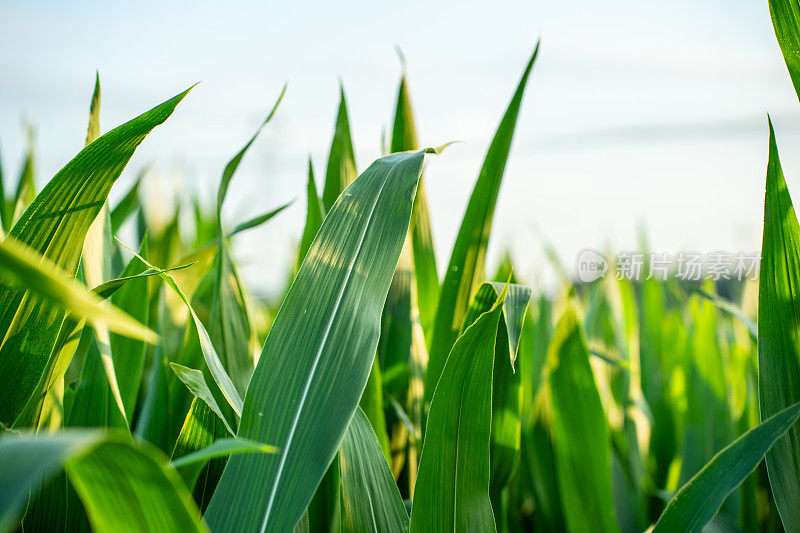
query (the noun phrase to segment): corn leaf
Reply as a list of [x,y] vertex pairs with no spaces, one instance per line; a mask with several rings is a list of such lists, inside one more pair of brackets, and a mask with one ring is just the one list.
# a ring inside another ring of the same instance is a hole
[[398,489],[375,434],[366,415],[361,409],[357,409],[347,429],[338,454],[341,487],[342,523],[342,531],[354,533],[368,531],[393,532],[405,532],[408,528],[409,520]]
[[139,188],[142,180],[149,168],[145,168],[138,173],[134,183],[122,198],[111,211],[110,215],[111,221],[112,233],[116,233],[123,224],[138,210],[141,205],[139,194]]
[[606,418],[589,361],[589,355],[580,325],[574,310],[568,308],[559,322],[548,355],[550,399],[552,406],[553,442],[558,485],[565,514],[567,531],[618,531],[612,500],[610,438]]
[[[410,230],[416,281],[416,298],[422,327],[428,336],[432,332],[439,293],[439,284],[427,197],[424,185],[425,181],[421,178],[414,205]],[[390,149],[391,153],[418,149],[416,126],[406,76],[404,72],[399,86]]]
[[277,453],[278,449],[276,447],[242,438],[226,438],[219,439],[209,446],[178,458],[171,461],[172,465],[177,468],[193,464],[205,462],[211,459],[230,456],[238,454],[255,453],[265,453],[272,454]]
[[477,287],[484,279],[485,257],[495,207],[525,87],[538,52],[538,44],[528,63],[513,97],[490,146],[460,227],[441,289],[430,347],[429,359],[425,383],[425,405],[429,403],[449,353],[464,319],[470,298]]
[[295,270],[299,269],[321,225],[324,218],[325,210],[318,195],[313,170],[311,158],[309,156],[308,165],[307,198],[307,207],[305,224],[298,252],[298,256]]
[[[225,438],[231,435],[221,418],[208,405],[205,401],[195,396],[192,401],[172,452],[171,457],[173,464],[182,457],[206,448],[212,445],[216,440]],[[222,467],[215,468],[217,461],[212,461],[208,464],[201,462],[197,462],[177,468],[187,487],[195,492],[200,491],[200,497],[196,500],[202,502],[207,501],[221,474]],[[201,477],[205,468],[206,474],[205,479]]]
[[699,532],[712,520],[726,498],[757,466],[774,443],[793,427],[800,416],[800,404],[796,404],[777,413],[743,435],[722,450],[689,481],[678,492],[670,501],[654,528],[654,532],[670,532],[674,531]]
[[170,362],[170,367],[180,380],[195,397],[200,399],[207,404],[210,409],[218,416],[223,423],[230,434],[234,436],[235,432],[231,425],[226,419],[206,382],[202,371],[186,367],[177,363]]
[[497,297],[492,308],[474,321],[457,340],[448,358],[434,394],[427,422],[426,434],[422,450],[411,515],[411,531],[495,531],[495,522],[488,490],[490,478],[490,450],[489,443],[491,431],[492,373],[496,339],[506,290]]
[[343,87],[340,87],[340,100],[332,143],[329,156],[322,199],[323,206],[326,212],[331,209],[336,200],[349,184],[356,178],[357,174],[353,145],[351,138],[347,106]]
[[280,213],[292,204],[291,201],[272,210],[244,221],[236,225],[233,230],[229,231],[225,236],[229,238],[241,232],[258,227],[268,221],[275,216]]
[[409,433],[415,437],[421,435],[423,383],[427,357],[424,333],[420,324],[411,243],[407,237],[395,272],[381,318],[381,334],[378,349],[378,357],[382,366],[382,374],[385,392],[398,403],[400,410],[409,414],[407,422],[400,416],[390,416],[398,412],[397,407],[390,412],[387,423],[391,429],[392,439],[390,443],[392,472],[399,478],[405,466],[404,494],[412,495],[416,477],[419,450],[415,439],[409,439]]
[[380,314],[410,220],[412,205],[425,151],[384,157],[371,165],[337,200],[323,223],[293,283],[270,330],[248,390],[238,436],[280,446],[279,457],[238,456],[230,459],[205,516],[212,529],[223,531],[233,529],[289,530],[297,523],[336,452],[366,384],[377,344]]
[[117,532],[131,529],[169,531],[206,531],[200,513],[175,470],[168,466],[165,456],[150,446],[133,446],[128,436],[94,431],[65,431],[57,434],[37,437],[23,436],[10,436],[0,439],[0,469],[4,474],[0,481],[0,532],[12,529],[21,506],[30,493],[56,474],[63,468],[83,503],[93,530],[103,532]]
[[367,417],[377,438],[387,463],[391,464],[391,457],[389,445],[389,439],[384,416],[383,387],[380,365],[377,356],[374,360],[365,389],[359,404]]
[[[10,231],[9,235],[48,259],[68,275],[76,273],[85,235],[89,227],[101,209],[111,187],[124,168],[137,146],[152,129],[166,120],[186,93],[184,92],[127,123],[109,132],[87,146],[50,181]],[[64,313],[60,308],[25,290],[3,284],[0,288],[0,335],[5,339],[0,349],[0,382],[5,393],[5,400],[0,407],[0,421],[9,425],[14,421],[34,391],[48,362]]]
[[[497,335],[493,368],[492,405],[492,429],[490,441],[491,471],[490,490],[495,506],[499,501],[500,491],[507,485],[516,466],[520,451],[521,427],[521,386],[520,373],[513,367],[517,356],[523,323],[531,297],[531,288],[522,285],[508,284],[506,299],[502,305],[502,314]],[[483,283],[478,290],[470,303],[462,332],[482,314],[492,308],[505,287],[503,283]]]
[[[764,225],[759,285],[758,342],[758,367],[760,416],[762,421],[800,401],[800,347],[798,343],[800,304],[800,229],[781,167],[773,129],[771,123],[764,213]],[[800,428],[795,426],[776,442],[765,458],[773,495],[785,529],[791,531],[800,529]]]
[[796,92],[800,99],[800,3],[796,0],[769,0],[769,8],[775,33]]
[[12,225],[18,221],[27,207],[32,203],[36,195],[35,178],[35,149],[34,130],[31,124],[27,124],[26,129],[27,149],[25,158],[17,185],[13,203],[9,205],[8,215]]
[[[186,307],[192,319],[199,340],[202,353],[206,364],[223,397],[233,409],[237,416],[241,417],[242,407],[242,400],[230,377],[226,372],[217,354],[207,330],[198,316],[185,293],[180,288],[173,277],[162,269],[158,269],[160,277],[172,290]],[[152,269],[156,268],[137,254],[139,259]]]
[[[102,305],[102,299],[73,282],[65,281],[70,277],[52,263],[9,235],[0,245],[0,279],[7,288],[21,286],[79,317],[83,317],[93,323],[106,324],[109,329],[122,335],[152,343],[157,339],[156,334],[118,308]],[[15,392],[16,387],[8,386],[7,391]],[[5,343],[13,342],[10,338]]]

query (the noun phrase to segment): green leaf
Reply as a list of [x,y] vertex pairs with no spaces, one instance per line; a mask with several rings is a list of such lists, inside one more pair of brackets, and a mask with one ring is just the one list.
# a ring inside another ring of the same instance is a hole
[[149,169],[147,167],[139,171],[134,183],[122,198],[111,211],[110,215],[111,219],[112,233],[116,233],[125,221],[129,219],[139,208],[142,205],[139,197],[139,188],[142,180]]
[[227,438],[217,440],[212,444],[205,448],[180,457],[170,462],[177,468],[200,462],[204,462],[211,459],[230,456],[238,454],[248,454],[261,453],[274,454],[279,451],[276,447],[242,438]]
[[[192,401],[172,452],[171,457],[172,462],[182,457],[211,446],[218,439],[225,438],[231,434],[224,426],[222,419],[201,399],[195,396]],[[206,501],[206,489],[214,489],[221,473],[222,467],[214,468],[214,461],[208,466],[204,461],[177,468],[189,489],[194,491],[199,488],[202,494],[198,501]],[[207,473],[206,478],[201,481],[201,487],[196,487],[205,468]],[[213,480],[209,480],[212,468],[215,475]],[[209,499],[212,490],[208,490]]]
[[100,129],[99,116],[101,97],[101,93],[99,76],[99,72],[96,72],[96,77],[94,89],[90,105],[90,113],[85,144],[88,145],[100,136]]
[[708,522],[712,520],[729,494],[738,487],[757,466],[774,443],[793,427],[800,416],[800,404],[796,404],[775,414],[737,439],[714,456],[711,461],[686,483],[670,501],[654,528],[653,532],[670,532],[675,531],[700,532]]
[[282,205],[277,208],[237,224],[234,229],[227,233],[226,237],[229,238],[241,232],[260,226],[290,206],[294,202],[288,202]]
[[175,470],[167,465],[166,457],[151,446],[133,446],[128,436],[91,431],[66,431],[46,436],[11,436],[0,439],[0,469],[4,474],[0,479],[0,531],[7,531],[13,528],[17,514],[30,493],[52,477],[63,467],[82,502],[94,531],[103,532],[125,531],[130,529],[168,531],[206,531],[200,513]]
[[[421,324],[427,336],[431,335],[439,294],[439,284],[427,197],[424,185],[425,181],[421,178],[415,201],[410,229],[416,281],[416,292]],[[391,153],[418,149],[418,143],[415,123],[406,76],[404,72],[399,87],[390,149]]]
[[[216,215],[219,240],[217,250],[210,329],[211,339],[221,358],[222,365],[230,377],[238,393],[242,393],[246,390],[253,368],[254,337],[246,304],[246,298],[239,275],[230,253],[228,241],[223,236],[221,213],[225,197],[231,181],[244,156],[266,124],[271,120],[286,91],[286,84],[270,112],[247,143],[227,164],[223,172],[218,191]],[[276,210],[252,222],[252,225],[257,225],[272,217]],[[209,369],[216,373],[209,363]],[[239,416],[241,411],[237,409]]]
[[565,513],[566,526],[568,531],[588,531],[615,532],[619,530],[616,522],[612,500],[610,438],[606,418],[589,361],[589,355],[579,321],[573,309],[568,308],[559,322],[548,355],[550,397],[552,409],[553,441],[559,490]]
[[485,256],[496,203],[525,87],[538,52],[538,44],[528,63],[513,97],[490,146],[460,227],[441,289],[430,347],[430,355],[425,382],[425,404],[429,403],[451,348],[463,323],[469,300],[477,286],[484,280]]
[[493,504],[497,504],[500,492],[508,483],[519,459],[521,432],[521,384],[520,375],[513,366],[517,356],[522,329],[532,291],[530,287],[514,284],[506,285],[494,282],[481,285],[470,303],[464,325],[464,329],[473,323],[479,316],[493,307],[500,294],[507,289],[507,294],[503,304],[494,357],[492,387],[492,428],[490,445],[491,469],[490,492],[493,498]]
[[374,360],[364,392],[360,401],[360,407],[366,415],[376,435],[382,451],[388,464],[391,464],[391,456],[389,446],[389,440],[384,415],[383,387],[379,362],[377,356]]
[[8,218],[11,224],[15,224],[20,218],[25,210],[33,201],[36,195],[36,189],[34,176],[35,168],[35,152],[34,129],[29,123],[26,127],[27,149],[25,159],[20,175],[14,198],[14,203],[9,205]]
[[[45,257],[71,277],[76,273],[85,235],[92,222],[97,216],[114,182],[122,171],[138,145],[153,128],[166,120],[187,92],[183,92],[146,113],[107,133],[86,147],[55,176],[35,199],[12,229],[9,235]],[[0,385],[5,392],[5,398],[0,407],[0,422],[10,424],[15,420],[34,391],[48,362],[64,313],[61,309],[22,288],[13,288],[4,283],[0,288],[0,337],[5,339],[0,349]]]
[[775,33],[796,92],[800,99],[800,3],[796,0],[769,0],[769,8]]
[[[277,315],[248,388],[238,436],[276,445],[282,449],[278,457],[239,456],[230,459],[205,516],[212,529],[223,531],[233,529],[291,529],[300,518],[337,449],[365,387],[377,346],[380,314],[409,224],[415,190],[421,171],[425,151],[384,157],[371,165],[337,200],[323,223]],[[249,487],[257,480],[263,490],[253,491]]]
[[[69,275],[45,258],[37,255],[35,251],[9,235],[0,245],[0,279],[7,290],[20,286],[69,311],[75,316],[82,317],[95,324],[105,324],[110,330],[122,335],[152,343],[157,339],[157,335],[140,323],[114,306],[103,305],[103,300],[92,292],[87,291],[75,282],[68,282]],[[15,385],[8,385],[6,391],[15,392]],[[7,338],[4,347],[13,340]]]
[[506,293],[502,292],[492,308],[474,321],[457,340],[451,351],[433,396],[420,461],[411,515],[411,531],[495,531],[495,522],[489,494],[490,468],[490,448],[493,359],[498,328]]
[[300,244],[297,262],[295,270],[299,269],[323,221],[325,211],[317,192],[312,163],[310,156],[308,162],[307,199],[307,208],[305,225]]
[[342,522],[342,531],[351,532],[379,531],[384,532],[405,532],[408,528],[409,520],[401,497],[380,445],[367,417],[361,409],[357,409],[349,425],[342,442],[338,456],[341,488]]
[[[381,334],[378,349],[378,357],[382,366],[383,385],[386,393],[400,403],[401,411],[409,413],[408,425],[400,416],[389,416],[388,421],[392,437],[390,445],[393,455],[391,464],[394,475],[399,477],[405,465],[406,470],[404,492],[412,495],[417,471],[418,455],[417,440],[421,434],[423,383],[427,354],[424,334],[419,319],[413,262],[410,239],[406,238],[381,317]],[[410,431],[414,439],[407,438]]]
[[[762,421],[800,401],[800,326],[798,319],[800,312],[800,229],[781,167],[773,129],[770,122],[769,160],[767,169],[762,250],[759,279],[758,348],[758,367],[760,416]],[[800,530],[800,428],[795,426],[775,444],[765,458],[773,495],[784,527],[788,531]]]
[[216,211],[218,221],[220,220],[221,210],[232,178],[247,151],[258,136],[264,127],[273,117],[286,91],[287,86],[285,83],[278,98],[273,107],[256,131],[245,145],[227,164],[223,172],[218,191]]
[[[243,403],[239,394],[231,379],[226,372],[218,356],[208,333],[198,316],[185,293],[180,288],[173,277],[164,270],[160,270],[159,274],[162,279],[174,292],[186,307],[193,321],[205,362],[212,376],[220,391],[237,416],[241,416]],[[138,258],[146,264],[149,268],[156,269],[156,268],[137,254]]]
[[329,156],[322,199],[323,206],[326,212],[330,210],[337,199],[345,189],[357,176],[354,152],[350,131],[347,107],[343,86],[339,88],[341,96],[334,133]]
[[186,367],[177,363],[170,362],[169,365],[180,380],[195,397],[200,399],[205,402],[224,424],[229,433],[233,435],[236,433],[226,419],[207,384],[202,371]]
[[5,181],[3,170],[2,159],[0,156],[0,238],[4,238],[6,230],[10,227],[11,223],[10,216],[8,213],[8,200],[6,196]]

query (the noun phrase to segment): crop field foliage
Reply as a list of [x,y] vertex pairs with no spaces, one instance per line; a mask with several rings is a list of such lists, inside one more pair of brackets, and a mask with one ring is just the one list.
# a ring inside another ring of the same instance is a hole
[[[264,214],[229,227],[220,214],[239,165],[279,108],[286,86],[252,136],[223,168],[215,206],[185,205],[195,222],[185,228],[177,206],[167,224],[149,222],[139,191],[141,175],[114,206],[107,197],[139,144],[173,113],[190,89],[104,134],[101,130],[101,89],[99,75],[90,99],[86,146],[38,192],[32,145],[18,180],[0,175],[0,532],[9,531],[439,531],[800,531],[800,228],[779,162],[778,139],[766,117],[769,151],[765,179],[763,238],[759,280],[687,283],[674,277],[633,281],[610,275],[588,284],[564,280],[553,295],[518,278],[510,256],[489,273],[485,259],[498,196],[527,85],[535,82],[536,46],[502,115],[477,177],[449,258],[435,257],[431,226],[436,220],[426,201],[424,163],[430,157],[448,157],[447,148],[419,146],[409,84],[403,73],[383,154],[364,170],[356,167],[344,90],[336,116],[326,169],[308,168],[305,225],[281,300],[267,301],[249,293],[231,248],[240,233],[268,225],[287,205],[264,205]],[[800,97],[800,4],[795,0],[769,0],[773,24],[794,88]],[[119,238],[121,227],[132,228],[133,242]]]

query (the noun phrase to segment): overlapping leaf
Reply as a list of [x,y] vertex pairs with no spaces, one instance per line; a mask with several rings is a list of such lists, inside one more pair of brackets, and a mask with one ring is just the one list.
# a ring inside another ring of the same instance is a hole
[[484,280],[485,256],[497,199],[525,87],[538,52],[538,44],[528,63],[513,97],[490,146],[460,227],[440,292],[430,347],[430,355],[425,384],[425,403],[429,403],[448,355],[462,325],[469,301],[475,289]]
[[0,531],[12,530],[21,507],[32,490],[36,489],[63,468],[82,502],[94,531],[117,532],[131,529],[169,531],[206,531],[200,513],[175,470],[167,465],[166,456],[149,446],[134,446],[128,437],[96,431],[67,431],[52,435],[36,437],[7,436],[0,440],[0,471],[4,472],[0,480]]
[[407,513],[398,489],[375,434],[365,414],[361,409],[357,409],[346,431],[338,456],[341,490],[341,511],[342,531],[351,532],[377,531],[398,533],[407,531],[409,522]]
[[[8,234],[42,255],[71,276],[76,272],[86,231],[99,212],[114,182],[122,171],[138,145],[153,128],[166,120],[186,93],[186,91],[97,139],[85,148],[53,178],[27,209]],[[64,315],[61,309],[22,288],[13,288],[5,284],[0,287],[0,331],[4,340],[0,350],[0,383],[6,393],[5,400],[0,407],[0,421],[7,424],[13,423],[32,394],[47,364]]]
[[489,494],[490,470],[490,448],[489,443],[492,426],[492,376],[496,339],[506,293],[504,290],[496,299],[492,308],[478,317],[457,340],[451,351],[433,396],[422,450],[411,515],[411,531],[495,531],[495,522]]

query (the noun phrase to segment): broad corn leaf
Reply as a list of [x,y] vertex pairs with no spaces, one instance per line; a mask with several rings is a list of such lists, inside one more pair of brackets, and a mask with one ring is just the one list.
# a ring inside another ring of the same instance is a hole
[[457,340],[448,358],[434,394],[430,409],[414,495],[411,518],[411,532],[444,531],[495,531],[495,523],[489,492],[490,468],[490,447],[492,396],[492,375],[496,338],[506,292],[502,291],[492,308],[474,321]]
[[[209,525],[216,530],[289,530],[297,523],[336,452],[366,384],[378,340],[380,314],[409,224],[413,201],[425,151],[388,156],[375,162],[343,192],[326,217],[293,283],[270,330],[246,396],[238,436],[279,446],[282,452],[276,457],[238,456],[230,459],[206,515]],[[255,483],[264,490],[252,489]]]

